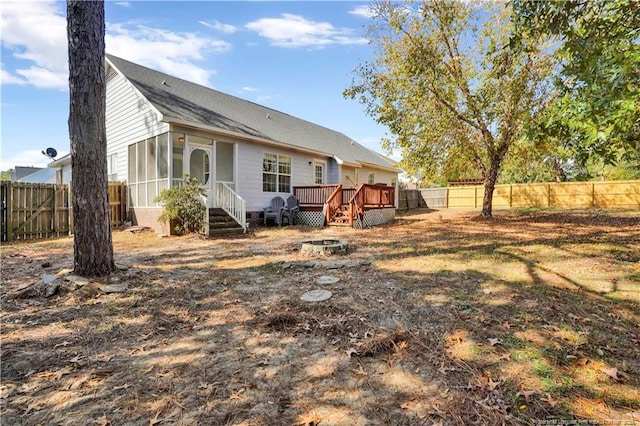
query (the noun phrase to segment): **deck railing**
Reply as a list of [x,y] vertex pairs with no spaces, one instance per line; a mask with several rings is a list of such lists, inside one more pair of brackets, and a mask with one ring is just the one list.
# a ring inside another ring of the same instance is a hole
[[342,185],[338,185],[332,193],[326,200],[325,223],[329,223],[333,217],[336,212],[340,209],[343,204],[343,192]]
[[341,185],[318,185],[316,186],[297,186],[293,188],[293,194],[299,201],[300,207],[315,207],[322,208],[336,188]]
[[247,232],[248,224],[246,218],[246,201],[225,183],[219,182],[216,185],[216,207],[222,208],[226,212],[243,228],[244,232]]
[[361,218],[366,210],[378,208],[395,208],[395,187],[391,186],[365,184],[361,184],[356,188],[350,188],[344,189],[339,185],[304,186],[293,188],[293,194],[299,200],[301,209],[307,208],[310,209],[324,210],[326,222],[329,223],[336,212],[342,208],[342,206],[347,206],[347,213],[349,217],[349,225],[353,226],[353,223],[356,219]]

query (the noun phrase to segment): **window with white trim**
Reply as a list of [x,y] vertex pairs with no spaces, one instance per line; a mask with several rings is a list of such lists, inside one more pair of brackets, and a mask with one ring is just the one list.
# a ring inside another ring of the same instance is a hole
[[118,155],[116,153],[107,157],[107,165],[108,181],[118,181],[117,164]]
[[368,176],[368,184],[374,184],[375,180],[375,174],[373,173],[369,173]]
[[314,184],[317,185],[323,185],[325,182],[325,176],[324,165],[323,163],[315,162],[314,165]]
[[291,156],[279,155],[271,153],[265,153],[263,159],[263,192],[270,192],[291,193]]

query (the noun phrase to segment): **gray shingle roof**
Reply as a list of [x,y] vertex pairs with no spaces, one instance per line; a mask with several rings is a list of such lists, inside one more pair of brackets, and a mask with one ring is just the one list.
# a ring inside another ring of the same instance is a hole
[[354,164],[365,163],[391,169],[394,163],[381,155],[370,150],[341,133],[270,108],[147,68],[108,54],[106,59],[137,88],[142,94],[163,116],[165,121],[180,120],[209,126],[300,148],[332,155],[347,163]]

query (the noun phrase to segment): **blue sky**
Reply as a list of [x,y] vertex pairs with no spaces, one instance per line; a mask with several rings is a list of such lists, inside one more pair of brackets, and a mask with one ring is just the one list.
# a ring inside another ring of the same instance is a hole
[[[387,130],[364,114],[362,106],[355,101],[344,99],[341,92],[350,85],[355,66],[370,57],[371,50],[365,37],[365,30],[369,23],[367,2],[343,2],[329,1],[309,2],[129,1],[107,1],[105,5],[106,47],[108,53],[293,115],[339,131],[370,148],[382,153],[379,142]],[[69,152],[68,131],[68,82],[66,27],[66,2],[22,0],[17,2],[3,1],[0,9],[1,51],[1,137],[0,170],[21,166],[45,166],[49,161],[40,151],[53,146],[60,156]]]

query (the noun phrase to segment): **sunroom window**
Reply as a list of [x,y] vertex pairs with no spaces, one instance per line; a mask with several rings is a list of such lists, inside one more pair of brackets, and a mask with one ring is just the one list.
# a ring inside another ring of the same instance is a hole
[[159,205],[152,200],[163,190],[168,187],[168,134],[163,134],[128,146],[128,182],[130,198],[129,201],[131,207],[151,207]]

